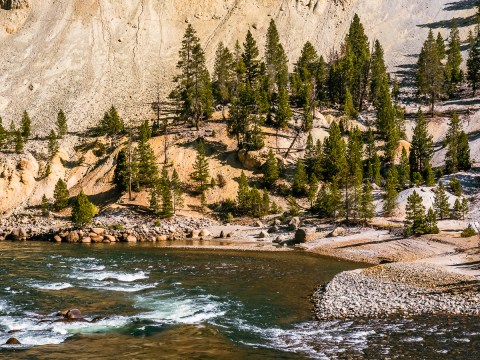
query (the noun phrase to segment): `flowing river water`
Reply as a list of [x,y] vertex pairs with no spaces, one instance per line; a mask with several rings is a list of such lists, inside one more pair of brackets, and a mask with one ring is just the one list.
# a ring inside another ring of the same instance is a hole
[[[9,337],[16,337],[23,345],[0,345],[0,359],[301,359],[305,358],[376,359],[396,358],[437,359],[480,359],[480,318],[440,316],[423,318],[317,322],[314,318],[309,297],[318,285],[328,281],[339,272],[360,267],[358,264],[319,257],[300,252],[253,253],[249,252],[174,249],[145,244],[84,245],[68,244],[1,242],[0,247],[0,344],[4,344]],[[70,323],[56,322],[55,311],[78,308],[87,319],[103,317],[95,323],[81,322]]]

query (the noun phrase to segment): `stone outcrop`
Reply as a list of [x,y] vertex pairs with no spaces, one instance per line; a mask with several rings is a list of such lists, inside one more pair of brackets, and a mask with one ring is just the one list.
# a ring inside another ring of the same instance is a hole
[[0,8],[6,10],[10,10],[25,9],[31,7],[30,0],[0,0]]

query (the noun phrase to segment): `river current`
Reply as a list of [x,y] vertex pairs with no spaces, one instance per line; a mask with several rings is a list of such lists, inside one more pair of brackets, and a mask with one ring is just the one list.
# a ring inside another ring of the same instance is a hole
[[[328,281],[339,272],[356,268],[362,265],[295,252],[262,253],[210,250],[186,250],[160,247],[149,244],[103,244],[95,245],[1,242],[0,247],[0,344],[4,344],[8,338],[16,337],[23,345],[0,345],[0,359],[306,359],[310,358],[323,359],[480,359],[480,319],[473,317],[449,317],[443,316],[370,320],[318,322],[313,317],[310,296],[318,285]],[[101,317],[97,322],[55,323],[57,310],[79,308],[87,320]]]

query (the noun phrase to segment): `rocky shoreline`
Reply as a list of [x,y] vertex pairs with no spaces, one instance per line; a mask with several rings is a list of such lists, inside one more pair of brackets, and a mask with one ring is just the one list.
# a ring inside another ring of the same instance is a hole
[[479,282],[476,278],[446,272],[440,267],[418,263],[398,263],[378,266],[362,270],[343,272],[335,276],[332,281],[320,287],[314,294],[312,298],[315,308],[315,314],[318,319],[323,321],[328,320],[381,317],[393,315],[411,316],[433,314],[480,315],[480,303]]

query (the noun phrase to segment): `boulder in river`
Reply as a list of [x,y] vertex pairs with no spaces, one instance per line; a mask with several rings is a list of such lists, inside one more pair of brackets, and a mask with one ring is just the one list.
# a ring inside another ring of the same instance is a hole
[[75,309],[69,309],[64,316],[67,319],[83,319],[83,317],[80,311],[81,310]]
[[9,338],[6,342],[5,344],[10,345],[19,345],[21,344],[19,340],[15,338]]
[[316,233],[316,230],[313,228],[301,228],[296,231],[295,236],[295,243],[303,243],[308,242],[313,240]]

